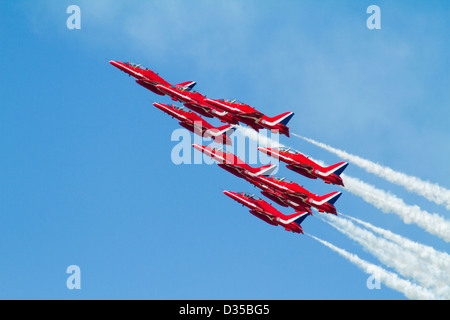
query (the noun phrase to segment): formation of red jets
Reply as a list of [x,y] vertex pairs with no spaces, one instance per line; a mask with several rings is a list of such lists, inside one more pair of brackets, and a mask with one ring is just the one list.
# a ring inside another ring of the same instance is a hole
[[[173,85],[169,83],[153,71],[138,64],[127,62],[109,61],[112,65],[134,77],[138,84],[159,95],[166,95],[179,102],[192,111],[186,111],[181,107],[157,103],[152,104],[159,109],[180,121],[180,125],[193,132],[206,138],[210,137],[219,143],[231,145],[232,141],[227,135],[234,130],[236,125],[243,123],[251,127],[255,130],[266,129],[283,134],[289,137],[289,130],[287,124],[294,114],[287,112],[274,117],[268,117],[259,111],[239,101],[230,99],[209,99],[205,96],[192,90],[196,83],[191,81]],[[301,224],[306,217],[312,213],[311,206],[319,211],[338,215],[334,203],[341,196],[341,192],[334,192],[321,196],[315,195],[294,182],[289,181],[284,178],[269,176],[277,166],[267,165],[257,168],[252,167],[233,154],[193,143],[193,147],[217,161],[218,166],[258,187],[263,195],[281,206],[293,208],[296,212],[286,216],[264,200],[252,194],[227,191],[222,191],[226,195],[250,209],[250,213],[272,225],[279,225],[295,233],[304,233]],[[349,164],[344,161],[328,167],[321,166],[299,152],[288,148],[266,148],[258,147],[259,150],[287,164],[287,168],[311,179],[320,179],[329,184],[344,185],[340,175]],[[227,124],[219,127],[214,127],[196,113],[204,117],[211,118],[216,118]]]

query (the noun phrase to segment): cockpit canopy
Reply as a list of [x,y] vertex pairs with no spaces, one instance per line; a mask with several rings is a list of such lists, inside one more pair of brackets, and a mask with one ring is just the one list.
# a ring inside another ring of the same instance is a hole
[[279,147],[279,149],[278,147],[279,151],[285,152],[293,154],[299,154],[301,153],[297,151],[288,147]]
[[176,86],[171,86],[174,88],[181,91],[186,92],[197,93],[197,91],[193,90],[188,87],[186,87],[175,85]]
[[285,179],[287,178],[281,177],[272,176],[273,179],[277,181],[289,183],[293,183],[292,181]]
[[128,62],[127,64],[132,67],[138,68],[144,70],[149,70],[149,69],[140,64],[137,64],[132,62]]
[[235,99],[223,99],[224,102],[233,103],[244,105],[245,103]]
[[174,104],[170,105],[176,110],[181,110],[189,112],[192,112],[189,110],[183,110],[184,108],[184,106],[182,106],[172,105]]
[[239,193],[245,197],[257,200],[262,200],[262,199],[258,197],[253,194],[248,193],[244,192]]

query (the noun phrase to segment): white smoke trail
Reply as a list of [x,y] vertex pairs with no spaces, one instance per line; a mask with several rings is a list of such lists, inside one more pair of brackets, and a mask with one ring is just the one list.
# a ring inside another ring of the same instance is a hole
[[424,263],[428,263],[432,264],[441,269],[447,279],[447,281],[450,285],[450,255],[445,252],[438,251],[432,247],[416,242],[385,229],[378,227],[374,226],[369,223],[353,217],[339,213],[340,216],[343,216],[356,222],[372,231],[377,233],[381,235],[387,239],[392,241],[402,246],[406,250],[408,250],[416,254],[418,258],[422,259]]
[[349,220],[342,218],[329,215],[324,215],[329,219],[321,218],[326,222],[350,238],[358,242],[369,252],[379,259],[385,265],[394,269],[401,275],[406,278],[411,278],[418,282],[421,286],[433,291],[436,297],[446,299],[450,299],[450,290],[447,269],[443,270],[435,265],[423,260],[415,253],[408,250],[398,244],[377,236],[368,230],[356,226]]
[[293,133],[291,134],[335,154],[343,159],[351,162],[366,170],[367,171],[385,179],[392,183],[402,186],[407,190],[415,193],[424,197],[430,201],[437,203],[435,204],[443,205],[450,211],[450,190],[440,186],[437,184],[422,180],[416,177],[405,174],[394,170],[390,168],[360,157],[332,147],[323,143]]
[[364,200],[385,213],[392,213],[397,214],[406,224],[414,223],[429,233],[437,236],[450,243],[450,222],[439,215],[435,213],[430,213],[422,209],[416,205],[407,205],[403,200],[392,194],[384,191],[362,181],[358,179],[342,174],[341,176],[343,179],[346,186],[346,190],[360,197]]
[[[416,222],[420,227],[422,221],[415,216],[413,218],[405,216],[405,211],[409,210],[413,208],[415,212],[421,214],[427,222],[425,225],[426,230],[430,232],[438,235],[449,241],[450,227],[447,222],[435,214],[431,214],[422,210],[417,206],[408,206],[400,199],[392,195],[367,184],[355,178],[347,177],[344,180],[347,187],[350,183],[350,191],[355,194],[362,197],[365,201],[386,212],[391,212],[399,214],[406,223]],[[427,290],[400,278],[395,274],[378,267],[383,275],[386,285],[400,289],[399,291],[404,292],[406,296],[415,299],[434,299],[437,297]],[[262,144],[274,147],[284,147],[286,146],[265,136],[261,135],[253,130],[243,127],[239,127],[240,132],[244,135]],[[415,258],[407,257],[402,260],[397,260],[397,267],[400,268]],[[428,278],[422,274],[416,275],[423,283],[429,283],[433,279]],[[443,223],[442,230],[436,231],[433,227]],[[384,254],[384,260],[388,262],[390,260]],[[367,263],[366,267],[371,268],[373,265]],[[312,160],[322,165],[322,161]],[[439,283],[437,283],[438,289],[441,289]],[[384,250],[380,247],[378,251]],[[341,254],[346,251],[340,251]],[[428,227],[431,223],[432,227]],[[350,254],[353,257],[359,258]],[[353,259],[353,262],[358,262]],[[391,260],[393,256],[391,253]]]
[[264,146],[275,148],[280,147],[284,147],[286,146],[282,144],[278,141],[270,137],[268,137],[254,130],[247,127],[241,126],[236,126],[237,130],[242,133],[242,134]]
[[[450,243],[450,222],[435,213],[430,213],[423,210],[417,205],[407,205],[403,200],[392,194],[377,188],[356,178],[341,174],[347,191],[348,191],[362,198],[363,200],[386,213],[392,213],[397,214],[406,224],[414,223],[429,233],[437,236]],[[266,137],[251,129],[243,127],[238,127],[241,133],[250,138],[263,144],[270,145],[274,147],[285,147],[285,145]],[[327,166],[321,161],[308,157],[313,161],[323,166]]]
[[306,234],[326,246],[351,262],[368,274],[377,274],[382,282],[387,286],[395,290],[404,294],[408,299],[423,300],[431,300],[436,299],[435,295],[426,289],[401,278],[396,274],[388,271],[380,267],[370,263],[360,258],[356,255],[348,252],[345,250],[337,247],[326,241],[309,234]]

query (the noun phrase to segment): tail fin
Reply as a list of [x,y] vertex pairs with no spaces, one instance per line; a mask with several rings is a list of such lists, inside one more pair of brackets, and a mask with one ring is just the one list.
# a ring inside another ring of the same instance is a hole
[[189,81],[181,83],[175,85],[176,88],[179,88],[186,91],[191,91],[196,84],[196,82],[192,81]]
[[333,173],[339,176],[341,175],[344,170],[345,170],[348,165],[348,163],[346,162],[341,162],[336,164],[335,164],[331,166],[325,168],[327,174]]
[[342,193],[337,191],[335,192],[334,192],[321,196],[318,197],[318,201],[315,201],[321,204],[325,203],[325,202],[331,205],[335,205],[334,204],[339,198],[342,194]]
[[302,211],[304,212],[295,212],[294,214],[286,215],[285,218],[287,224],[293,222],[297,223],[300,226],[302,222],[306,219],[306,217],[310,215],[310,213],[306,211]]
[[210,135],[216,137],[216,136],[220,136],[223,134],[229,134],[235,131],[236,130],[235,126],[228,124],[226,125],[214,128],[209,129],[208,132]]
[[219,130],[219,134],[228,134],[226,135],[233,133],[236,129],[237,128],[233,125],[227,124],[229,125],[226,125],[218,127],[216,128]]
[[273,125],[280,123],[286,126],[293,116],[295,114],[292,112],[287,112],[271,118],[268,117],[267,122],[268,124]]
[[253,174],[257,176],[262,175],[269,175],[278,167],[275,165],[271,164],[263,166],[262,166],[258,168],[255,168]]

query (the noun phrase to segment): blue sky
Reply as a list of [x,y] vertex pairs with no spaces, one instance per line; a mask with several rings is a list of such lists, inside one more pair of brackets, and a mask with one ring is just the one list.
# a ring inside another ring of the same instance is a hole
[[[178,123],[152,106],[153,102],[171,103],[171,99],[154,95],[108,63],[109,59],[142,63],[173,83],[196,80],[196,90],[213,98],[234,97],[272,116],[289,110],[296,113],[290,123],[291,131],[449,188],[450,82],[448,17],[450,4],[443,1],[239,1],[94,1],[1,1],[0,6],[1,70],[0,107],[0,191],[1,235],[0,298],[86,299],[405,299],[404,295],[383,285],[379,291],[366,288],[368,275],[332,251],[307,236],[291,234],[256,219],[248,211],[222,194],[222,190],[259,192],[255,188],[213,165],[174,165],[169,157],[176,142],[169,140]],[[346,191],[336,204],[340,211],[447,252],[448,244],[391,214],[385,214]],[[303,222],[304,230],[375,264],[381,264],[369,252],[314,216]],[[448,217],[447,210],[351,165],[345,172],[395,194],[407,202]],[[340,160],[335,156],[294,137],[281,137],[281,142],[331,164]],[[336,190],[332,186],[303,178],[281,166],[278,173],[320,195]],[[72,264],[81,266],[82,290],[67,290],[65,269]],[[368,30],[366,8],[373,3],[381,6],[382,30]],[[81,7],[81,30],[66,29],[67,7],[73,3]]]

